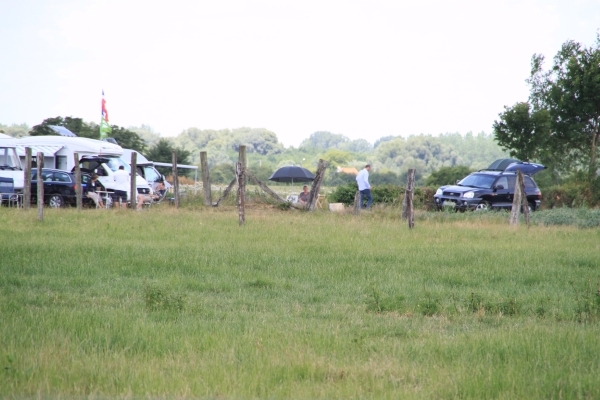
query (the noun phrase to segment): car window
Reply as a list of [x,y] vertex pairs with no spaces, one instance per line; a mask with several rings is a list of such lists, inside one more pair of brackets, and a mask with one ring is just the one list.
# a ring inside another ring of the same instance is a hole
[[47,182],[52,181],[53,177],[53,172],[51,171],[42,171],[42,180]]
[[83,169],[87,170],[87,172],[91,172],[99,168],[100,164],[98,161],[91,159],[93,160],[89,160],[83,159],[85,160],[81,162],[80,167]]
[[487,188],[487,189],[491,188],[493,184],[496,179],[496,175],[477,174],[473,174],[468,176],[459,182],[459,185],[464,186],[468,186],[480,188]]
[[508,181],[508,187],[510,191],[514,191],[515,187],[516,180],[516,176],[512,175],[507,177]]
[[528,176],[524,176],[524,185],[526,189],[536,189],[537,187],[534,181]]
[[162,178],[161,177],[157,172],[155,168],[153,167],[146,166],[145,168],[144,166],[145,177],[148,182],[154,182],[158,181]]
[[496,183],[496,187],[502,185],[504,189],[508,189],[508,181],[507,177],[503,176],[504,177],[500,177]]
[[71,182],[71,180],[67,174],[65,173],[55,172],[54,175],[54,181],[61,182]]
[[32,180],[37,180],[37,170],[35,169],[31,171]]

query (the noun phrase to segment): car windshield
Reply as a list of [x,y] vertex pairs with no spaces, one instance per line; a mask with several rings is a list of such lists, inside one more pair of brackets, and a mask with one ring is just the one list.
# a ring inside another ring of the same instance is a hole
[[460,186],[465,186],[479,188],[483,188],[487,189],[491,188],[493,184],[497,177],[492,175],[480,174],[473,174],[468,176],[462,180],[457,184]]
[[19,157],[18,157],[14,148],[6,148],[2,147],[4,148],[0,148],[0,169],[22,170],[22,169]]
[[107,157],[107,161],[106,163],[110,169],[114,172],[116,172],[119,168],[119,166],[123,166],[126,171],[130,173],[131,171],[130,165],[126,164],[122,159],[115,157]]

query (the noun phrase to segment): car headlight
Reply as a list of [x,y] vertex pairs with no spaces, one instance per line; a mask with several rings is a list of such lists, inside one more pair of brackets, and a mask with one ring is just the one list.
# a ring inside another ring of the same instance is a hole
[[474,192],[472,191],[468,191],[463,194],[463,198],[468,198],[470,199],[474,197]]
[[441,195],[443,192],[441,188],[438,188],[436,191],[435,195]]

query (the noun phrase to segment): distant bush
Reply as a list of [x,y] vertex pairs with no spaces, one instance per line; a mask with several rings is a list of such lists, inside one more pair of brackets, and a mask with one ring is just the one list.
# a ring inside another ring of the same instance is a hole
[[469,167],[465,166],[454,166],[450,167],[443,167],[438,170],[431,173],[427,178],[424,185],[431,186],[438,186],[454,184],[457,180],[461,180],[472,172],[473,172]]
[[600,205],[600,177],[591,188],[587,182],[580,181],[568,182],[558,186],[552,186],[546,189],[542,190],[542,204],[543,208],[570,207],[594,207]]
[[568,226],[576,226],[581,229],[586,228],[596,228],[600,226],[600,209],[588,209],[582,208],[576,209],[564,207],[548,210],[544,210],[537,212],[531,214],[531,222],[534,224],[549,226],[565,225]]
[[[373,204],[385,204],[389,205],[398,204],[402,204],[405,191],[405,187],[393,185],[374,186],[372,190]],[[353,204],[356,192],[359,188],[355,181],[346,185],[337,187],[335,191],[328,196],[329,203],[343,203],[347,205]],[[415,188],[414,195],[414,203],[415,207],[423,207],[428,209],[433,202],[433,197],[435,189],[427,187]]]

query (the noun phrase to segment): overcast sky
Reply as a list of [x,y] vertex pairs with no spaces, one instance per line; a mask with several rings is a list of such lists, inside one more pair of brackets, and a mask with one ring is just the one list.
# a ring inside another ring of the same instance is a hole
[[488,132],[504,105],[527,100],[528,88],[524,81],[529,75],[531,55],[542,52],[549,62],[567,39],[591,46],[600,27],[600,0],[525,0],[511,1],[453,0],[408,1],[376,0],[245,0],[0,0],[0,123],[34,125],[49,117],[72,116],[99,123],[102,88],[104,92],[111,124],[127,127],[147,124],[163,136],[175,136],[187,128],[214,129],[246,127],[271,129],[286,146],[297,145],[315,131],[338,132],[352,139],[363,138],[372,143],[381,136],[394,135]]

